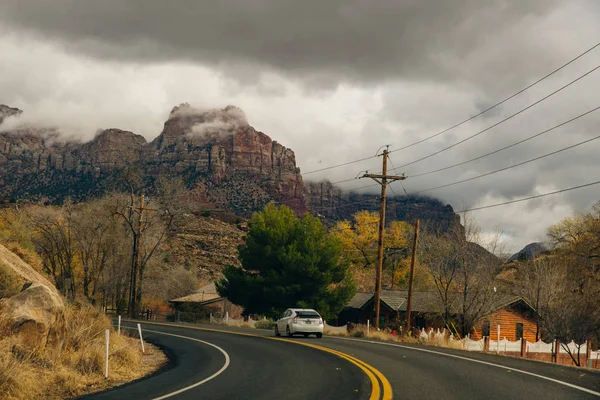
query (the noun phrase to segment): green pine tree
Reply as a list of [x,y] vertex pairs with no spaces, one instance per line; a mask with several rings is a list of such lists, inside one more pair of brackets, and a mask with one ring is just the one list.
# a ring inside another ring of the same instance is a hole
[[307,214],[300,220],[291,209],[285,206],[279,207],[269,205],[261,212],[255,214],[249,223],[250,229],[244,245],[240,246],[240,260],[243,268],[229,266],[224,271],[225,278],[216,283],[220,295],[228,298],[231,302],[243,306],[247,313],[275,317],[288,307],[315,308],[325,319],[335,315],[355,293],[355,285],[347,274],[347,265],[341,256],[343,247],[339,239],[327,233],[326,229],[319,219]]

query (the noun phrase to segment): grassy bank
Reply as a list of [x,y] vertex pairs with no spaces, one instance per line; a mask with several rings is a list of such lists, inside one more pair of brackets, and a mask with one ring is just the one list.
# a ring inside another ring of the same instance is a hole
[[[0,399],[30,399],[34,398],[57,399],[69,398],[115,386],[140,378],[155,371],[166,363],[166,356],[154,346],[147,344],[142,355],[139,339],[126,336],[123,332],[119,337],[111,328],[110,321],[91,306],[78,306],[70,305],[49,333],[47,345],[43,348],[23,344],[23,335],[16,335],[8,329],[6,322],[0,321]],[[109,352],[109,379],[104,378],[105,329],[111,329]]]

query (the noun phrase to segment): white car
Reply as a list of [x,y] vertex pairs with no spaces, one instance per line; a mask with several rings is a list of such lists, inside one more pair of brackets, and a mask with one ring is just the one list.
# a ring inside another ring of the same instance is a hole
[[324,323],[323,319],[318,312],[312,309],[305,309],[289,308],[284,312],[276,322],[275,327],[275,335],[280,337],[283,332],[290,337],[296,334],[301,334],[307,337],[311,334],[315,334],[317,338],[321,338],[323,334]]

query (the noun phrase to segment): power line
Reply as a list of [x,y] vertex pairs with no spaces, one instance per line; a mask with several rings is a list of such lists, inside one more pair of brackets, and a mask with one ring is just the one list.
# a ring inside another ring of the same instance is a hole
[[[599,110],[600,106],[599,106],[592,109],[554,126],[538,133],[516,142],[493,151],[484,154],[466,161],[450,165],[445,167],[422,173],[411,175],[410,178],[418,177],[427,175],[447,170],[473,162],[508,149],[538,137],[566,125],[587,115]],[[358,191],[378,186],[378,184],[372,184],[350,189],[348,191]],[[427,189],[417,192],[418,193],[438,189],[447,186],[443,185],[444,186]],[[336,184],[352,181],[355,179],[347,179],[347,180],[331,183]],[[392,164],[393,169],[398,169],[393,164],[390,157],[389,159]],[[405,193],[408,197],[408,193],[402,184]],[[545,157],[556,153],[551,153],[542,157]],[[570,147],[560,150],[563,151],[572,147]],[[461,181],[452,184],[463,183]],[[471,180],[477,178],[477,177],[468,179]],[[532,159],[527,162],[533,161]]]
[[332,169],[337,168],[343,166],[349,165],[360,162],[372,159],[372,158],[376,158],[378,156],[369,156],[371,157],[367,157],[360,159],[351,161],[339,164],[326,167],[306,172],[303,173],[303,175],[306,175],[314,173]]
[[[509,148],[514,147],[520,144],[533,139],[583,117],[600,109],[600,105],[586,112],[543,131],[522,140],[496,150],[466,161],[435,170],[413,175],[410,177],[418,177],[446,170],[469,163],[500,152]],[[598,136],[584,141],[532,159],[484,174],[443,185],[418,191],[413,194],[416,194],[439,189],[455,185],[477,179],[500,172],[526,164],[579,146],[590,142],[599,139],[600,136]],[[371,184],[348,190],[351,191],[357,191],[377,186],[379,184]],[[402,182],[400,182],[407,197],[408,193]],[[394,169],[393,161],[390,160]],[[354,179],[349,179],[345,181],[350,181]]]
[[506,167],[477,176],[465,179],[451,183],[442,185],[435,187],[415,192],[415,194],[421,193],[451,186],[470,181],[514,168],[520,166],[542,159],[579,146],[596,140],[600,139],[600,135],[589,139],[567,147],[528,160]]
[[482,134],[503,123],[526,111],[531,108],[582,79],[593,72],[600,68],[600,64],[594,68],[563,86],[526,107],[513,114],[470,136],[453,144],[435,152],[398,167],[399,168],[403,168],[417,163],[439,154],[463,143]]
[[330,183],[333,185],[337,184],[344,183],[356,180],[358,178],[351,178],[343,180],[334,182]]
[[406,196],[410,196],[409,195],[407,191],[402,182],[400,182],[402,188]]
[[[391,190],[395,198],[397,195],[394,190],[392,186],[391,185],[392,181],[389,186],[390,190]],[[395,170],[395,166],[394,166],[393,162],[389,156],[389,152],[387,156],[393,169]],[[402,181],[400,180],[397,181],[400,182],[402,185]],[[406,190],[405,191],[406,193]]]
[[409,176],[412,178],[423,176],[447,170],[470,163],[474,161],[478,160],[505,150],[511,148],[540,136],[572,122],[596,111],[600,109],[600,105],[586,112],[561,123],[543,131],[514,143],[493,151],[471,159],[469,160],[454,164],[441,168]]
[[[390,153],[406,149],[443,134],[474,119],[508,101],[522,93],[563,69],[599,46],[600,46],[600,42],[585,51],[561,66],[517,92],[475,115],[464,120],[454,125],[426,138],[394,150],[390,151]],[[375,156],[371,156],[334,165],[302,173],[305,175],[332,169],[368,160],[377,157]]]
[[313,208],[312,211],[319,211],[329,209],[336,209],[343,208],[355,205],[372,203],[375,202],[379,201],[380,196],[374,196],[374,197],[367,200],[339,205],[335,205],[324,207]]
[[[333,205],[310,208],[311,211],[332,210],[348,207],[356,205],[367,204],[377,202],[379,201],[380,196],[377,195],[368,199],[355,202],[348,203],[340,205]],[[286,205],[286,201],[273,201],[272,203],[279,205]],[[380,184],[375,184],[378,186]]]
[[491,208],[509,204],[526,201],[534,199],[552,195],[565,192],[595,185],[600,184],[600,181],[597,181],[589,183],[551,192],[519,199],[504,202],[495,204],[467,209],[456,212],[458,213],[462,213],[479,210]]
[[561,66],[512,95],[497,103],[480,112],[479,113],[460,122],[433,135],[389,152],[391,153],[403,150],[414,146],[436,137],[445,133],[470,121],[495,108],[501,105],[522,93],[541,82],[590,52],[600,45],[600,42],[593,46]]

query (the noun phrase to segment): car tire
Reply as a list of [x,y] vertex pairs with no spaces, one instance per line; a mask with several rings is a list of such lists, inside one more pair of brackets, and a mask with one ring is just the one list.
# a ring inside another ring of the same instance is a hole
[[280,337],[281,335],[278,329],[277,323],[275,326],[275,336]]
[[292,337],[293,335],[290,330],[289,326],[287,326],[286,329],[286,334],[288,337]]
[[323,334],[321,333],[317,333],[316,336],[318,338],[322,338]]

